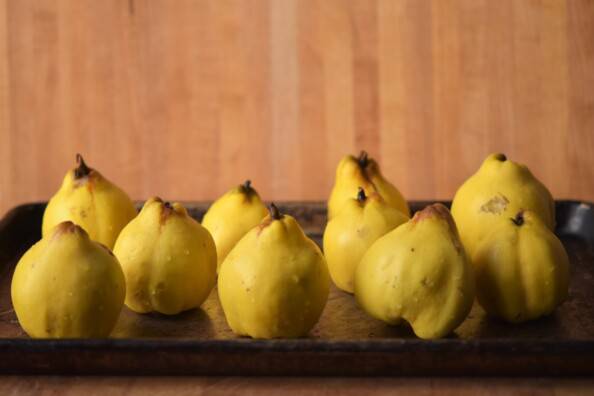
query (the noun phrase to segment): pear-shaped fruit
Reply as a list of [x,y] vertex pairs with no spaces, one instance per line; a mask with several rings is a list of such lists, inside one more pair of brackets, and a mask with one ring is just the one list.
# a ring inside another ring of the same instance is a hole
[[125,293],[125,279],[118,261],[106,247],[90,239],[88,234],[80,227],[68,221],[58,225],[25,253],[17,264],[12,281],[11,292],[13,306],[19,321],[26,333],[35,338],[76,338],[107,337],[115,325],[123,305]]
[[408,217],[396,209],[386,204],[384,200],[376,193],[366,196],[365,191],[360,187],[357,197],[347,201],[337,216],[329,221],[325,230],[323,240],[324,252],[332,279],[338,288],[350,293],[354,292],[354,275],[356,267],[367,250],[376,240],[399,225],[408,221]]
[[487,313],[510,322],[521,322],[537,318],[551,313],[567,297],[569,284],[569,262],[567,254],[560,240],[555,236],[535,213],[528,211],[520,211],[515,217],[502,219],[477,248],[473,258],[476,270],[477,294],[478,301]]
[[407,216],[410,216],[410,212],[407,202],[397,188],[384,178],[376,161],[369,157],[365,151],[362,151],[358,158],[351,155],[344,156],[337,167],[335,181],[328,203],[328,218],[331,219],[338,214],[345,202],[352,198],[353,193],[358,187],[362,187],[370,194],[375,192],[379,194],[385,201],[389,205],[397,209]]
[[50,200],[44,213],[42,227],[42,232],[45,237],[56,225],[64,221],[71,221],[85,229],[91,238],[103,244],[112,249],[121,229],[132,219],[136,216],[136,210],[133,203],[126,193],[106,179],[96,170],[88,167],[81,156],[77,155],[78,166],[67,173],[60,189]]
[[228,255],[220,269],[218,281],[219,296],[228,324],[236,334],[250,336],[254,338],[287,338],[305,336],[317,322],[325,306],[329,291],[329,276],[324,257],[316,244],[305,235],[296,220],[292,216],[280,214],[272,203],[271,214],[242,238]]
[[355,276],[355,296],[361,307],[372,316],[391,324],[398,324],[402,318],[409,323],[417,336],[426,339],[443,337],[455,329],[467,316],[472,306],[474,298],[474,280],[471,266],[461,243],[453,220],[447,208],[440,204],[433,204],[416,213],[413,218],[377,240],[366,253],[357,268]]
[[526,166],[518,164],[508,159],[502,154],[491,154],[486,158],[478,171],[472,176],[458,189],[452,204],[452,214],[456,222],[463,243],[467,251],[471,256],[482,240],[502,218],[507,219],[514,216],[519,210],[530,210],[536,213],[550,229],[554,229],[555,221],[555,207],[553,198],[545,186],[537,180]]
[[165,314],[172,315],[188,309],[199,307],[209,295],[216,282],[216,249],[210,233],[190,216],[181,204],[164,202],[158,197],[147,200],[139,215],[124,228],[117,240],[114,251],[122,266],[126,279],[127,290],[125,303],[133,312],[144,313],[154,311]]
[[217,270],[229,252],[242,237],[250,230],[260,223],[268,213],[266,207],[261,200],[256,190],[251,185],[249,180],[242,184],[232,189],[226,193],[214,202],[204,216],[202,224],[211,234],[215,242],[217,250]]

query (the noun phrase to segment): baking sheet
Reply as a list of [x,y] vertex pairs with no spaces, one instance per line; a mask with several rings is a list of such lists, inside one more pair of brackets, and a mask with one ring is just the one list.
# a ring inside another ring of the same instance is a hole
[[[358,308],[352,296],[333,287],[324,313],[309,337],[293,340],[254,340],[236,337],[228,328],[215,289],[202,307],[173,317],[157,314],[138,315],[125,307],[110,340],[30,340],[19,326],[10,301],[10,282],[14,266],[23,252],[39,237],[44,203],[18,206],[0,222],[0,373],[156,374],[292,375],[568,375],[594,375],[594,214],[591,204],[571,201],[558,201],[557,232],[567,248],[572,266],[572,278],[569,298],[553,315],[530,323],[512,325],[487,317],[476,303],[466,321],[447,338],[432,341],[418,340],[406,325],[393,327],[371,318]],[[319,243],[326,221],[324,204],[320,202],[298,203],[279,204],[282,211],[295,216],[309,235]],[[203,203],[185,203],[193,217],[200,219],[208,205]],[[422,208],[426,202],[412,202],[412,210]]]

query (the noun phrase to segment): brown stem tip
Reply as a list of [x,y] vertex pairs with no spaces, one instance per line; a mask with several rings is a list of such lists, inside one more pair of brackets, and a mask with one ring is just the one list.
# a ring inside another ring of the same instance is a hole
[[503,162],[507,160],[507,158],[505,154],[501,153],[497,154],[496,153],[495,159],[501,162]]
[[243,186],[243,188],[247,191],[251,190],[251,179],[250,181],[249,179],[245,181],[242,186]]
[[77,168],[75,168],[74,172],[75,178],[79,179],[85,177],[89,175],[92,169],[87,166],[81,154],[77,153],[76,156],[76,160],[78,165]]
[[83,235],[87,234],[85,230],[71,221],[65,221],[55,226],[53,231],[52,240],[62,235],[76,233]]
[[273,220],[278,220],[282,219],[283,215],[282,215],[277,207],[274,203],[271,203],[269,207],[269,211],[270,215]]
[[365,168],[367,165],[369,161],[368,157],[368,153],[366,151],[362,150],[357,160],[359,165],[361,168]]
[[357,200],[361,203],[363,203],[367,198],[366,193],[365,195],[365,190],[361,187],[358,188]]
[[175,211],[172,204],[168,201],[164,201],[157,197],[156,201],[162,203],[160,218],[160,224],[163,225],[169,218],[171,216],[176,213],[175,212]]
[[515,217],[511,219],[513,223],[517,226],[522,226],[524,223],[524,212],[522,211],[520,211]]

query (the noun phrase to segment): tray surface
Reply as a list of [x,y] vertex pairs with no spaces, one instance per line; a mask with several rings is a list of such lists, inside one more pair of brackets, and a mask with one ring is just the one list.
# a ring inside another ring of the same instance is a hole
[[[458,374],[594,374],[594,212],[590,204],[561,200],[557,205],[557,232],[567,249],[573,266],[569,299],[549,317],[519,325],[512,325],[487,317],[477,303],[463,324],[445,339],[433,341],[418,340],[407,325],[391,327],[366,315],[356,304],[352,296],[333,287],[324,313],[308,338],[293,340],[254,340],[236,337],[227,326],[215,289],[201,309],[191,310],[172,317],[156,314],[140,315],[124,308],[110,340],[30,340],[19,326],[10,301],[10,283],[14,266],[26,248],[39,238],[43,204],[25,205],[14,209],[0,223],[0,372],[155,373],[252,374]],[[319,244],[326,221],[324,203],[283,203],[280,210],[295,216],[308,234]],[[202,216],[208,204],[186,203],[190,213],[198,220]],[[414,211],[423,206],[423,202],[415,202],[411,205]],[[162,360],[148,357],[156,353]]]

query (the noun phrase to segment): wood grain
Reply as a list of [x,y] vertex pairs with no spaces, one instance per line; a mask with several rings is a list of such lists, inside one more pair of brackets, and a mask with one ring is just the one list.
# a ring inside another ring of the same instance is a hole
[[587,0],[440,0],[328,0],[246,1],[232,0],[104,0],[0,0],[0,213],[21,202],[48,199],[58,187],[76,152],[139,200],[157,194],[170,199],[209,200],[248,177],[266,199],[326,199],[337,162],[343,154],[366,149],[379,159],[385,173],[409,199],[450,199],[460,183],[474,171],[489,151],[505,151],[512,159],[528,164],[558,198],[594,199],[594,2]]
[[262,396],[271,395],[374,395],[454,395],[458,396],[473,395],[593,395],[594,382],[590,379],[500,378],[319,378],[269,378],[255,377],[251,378],[233,377],[84,377],[31,377],[0,377],[0,392],[7,395],[75,395],[84,394],[90,396],[108,394],[120,396],[145,395],[254,395]]

